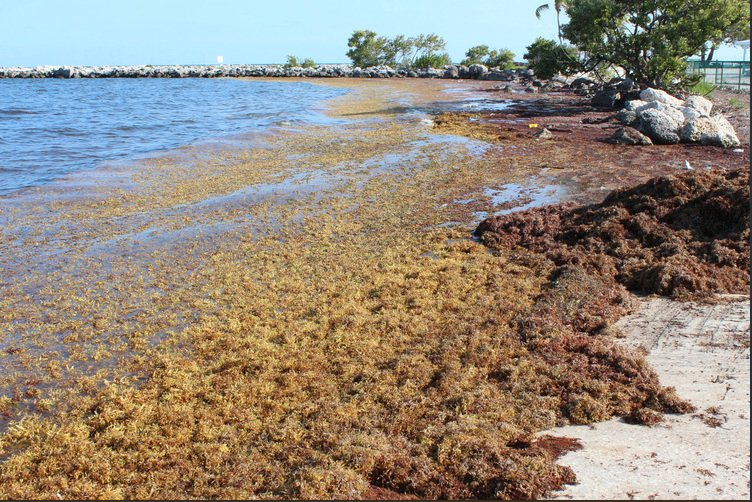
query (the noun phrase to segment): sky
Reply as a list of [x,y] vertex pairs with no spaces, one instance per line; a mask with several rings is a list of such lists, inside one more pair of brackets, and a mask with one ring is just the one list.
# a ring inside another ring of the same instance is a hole
[[[302,58],[310,57],[319,63],[346,63],[347,38],[355,29],[370,29],[386,36],[435,33],[445,38],[451,59],[459,62],[468,48],[479,44],[511,49],[520,62],[526,48],[537,36],[556,38],[556,13],[551,9],[538,20],[534,14],[535,8],[546,0],[169,0],[0,0],[0,16],[3,21],[0,33],[0,66],[172,64],[212,64],[222,55],[225,63],[282,63],[290,53]],[[742,59],[742,49],[724,48],[717,59]]]

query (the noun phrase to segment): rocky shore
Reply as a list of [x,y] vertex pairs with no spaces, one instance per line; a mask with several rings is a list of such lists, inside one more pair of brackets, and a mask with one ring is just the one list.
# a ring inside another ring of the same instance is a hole
[[441,69],[427,68],[415,70],[385,66],[362,68],[346,64],[324,64],[312,68],[290,67],[283,65],[226,65],[160,65],[102,66],[68,66],[0,67],[0,78],[204,78],[239,77],[283,77],[340,78],[444,78],[451,79],[468,78],[486,80],[511,81],[520,78],[533,78],[532,72],[524,69],[514,70],[494,70],[478,64],[469,66],[451,65]]

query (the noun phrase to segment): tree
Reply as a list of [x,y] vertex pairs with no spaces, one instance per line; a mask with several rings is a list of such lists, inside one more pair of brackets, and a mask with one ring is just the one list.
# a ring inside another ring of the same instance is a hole
[[632,80],[656,87],[672,87],[686,75],[686,58],[700,52],[706,43],[720,43],[728,29],[738,23],[749,23],[749,0],[568,0],[568,11],[570,22],[562,27],[562,35],[587,54],[591,65],[602,63],[623,68]]
[[[557,19],[557,23],[559,42],[560,45],[563,45],[563,41],[561,19],[561,12],[565,10],[569,7],[569,0],[554,0],[554,6],[556,13]],[[536,18],[541,19],[542,13],[550,8],[550,4],[546,3],[541,5],[535,10],[535,14]]]
[[368,30],[354,31],[348,42],[350,49],[347,54],[355,66],[364,67],[383,65],[395,66],[400,65],[407,67],[426,67],[420,65],[438,65],[433,67],[439,67],[450,63],[449,56],[443,52],[446,46],[444,39],[435,34],[421,35],[411,38],[399,35],[391,39],[379,36],[376,32]]
[[389,40],[385,48],[386,56],[386,64],[393,66],[401,65],[408,66],[412,58],[412,54],[414,51],[414,42],[412,38],[408,38],[403,35],[398,35],[392,39]]
[[483,64],[490,67],[498,67],[504,69],[510,69],[514,67],[514,53],[508,49],[492,50],[486,45],[481,45],[470,48],[466,53],[466,57],[461,64],[468,66],[474,64]]
[[750,40],[750,25],[749,18],[745,19],[742,19],[727,28],[724,33],[723,40],[719,42],[715,41],[708,42],[702,46],[700,54],[702,61],[708,62],[713,60],[714,54],[720,43],[729,44],[742,40]]
[[[429,59],[434,56],[445,50],[446,44],[444,39],[435,34],[430,34],[426,35],[422,34],[410,40],[414,48],[410,65],[411,67],[415,67],[418,59],[423,58]],[[448,56],[444,59],[449,60]]]
[[497,50],[492,50],[485,61],[487,66],[492,67],[498,67],[502,69],[510,69],[514,68],[514,60],[515,54],[510,50],[504,49]]
[[358,30],[353,33],[348,41],[349,50],[346,55],[351,59],[354,66],[363,68],[385,64],[388,58],[386,51],[389,43],[388,39],[378,36],[377,33],[369,30]]
[[473,64],[483,64],[483,60],[489,55],[490,49],[488,45],[481,45],[470,48],[466,53],[466,57],[461,63],[462,65],[469,66]]
[[566,74],[570,74],[579,69],[580,65],[578,60],[576,48],[569,46],[559,44],[554,40],[549,40],[539,37],[534,43],[527,47],[527,52],[523,57],[528,61],[530,70],[531,68],[537,77],[546,79],[550,78],[559,73]]

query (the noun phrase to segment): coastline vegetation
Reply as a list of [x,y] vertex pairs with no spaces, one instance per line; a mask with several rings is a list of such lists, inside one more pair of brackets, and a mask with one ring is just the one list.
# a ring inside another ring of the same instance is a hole
[[[698,77],[687,73],[686,58],[699,54],[705,59],[712,58],[712,52],[721,42],[749,38],[750,14],[750,0],[713,0],[701,2],[689,2],[677,0],[657,0],[653,2],[625,2],[614,0],[556,0],[555,5],[560,36],[559,42],[538,40],[527,49],[532,67],[539,67],[545,76],[560,70],[563,74],[578,71],[600,71],[604,68],[622,69],[630,79],[638,83],[663,88],[690,87],[697,83]],[[559,15],[565,11],[570,20],[562,26]],[[535,11],[538,17],[550,4],[543,4]],[[575,49],[583,56],[579,59],[571,57]],[[565,45],[564,40],[572,44],[574,49]]]
[[444,39],[435,34],[421,34],[415,37],[407,37],[401,34],[390,39],[379,35],[371,30],[358,30],[353,33],[348,41],[349,50],[346,55],[351,59],[353,65],[360,67],[367,67],[383,65],[411,68],[423,68],[428,67],[439,68],[451,63],[449,56],[445,51],[446,43]]
[[492,50],[486,45],[481,45],[470,48],[466,53],[466,57],[460,64],[468,66],[475,64],[482,64],[491,68],[497,67],[501,69],[511,69],[515,68],[514,59],[514,53],[507,49]]
[[284,68],[294,68],[298,67],[307,68],[315,68],[317,63],[311,58],[306,58],[299,62],[299,58],[293,55],[288,55],[286,63]]

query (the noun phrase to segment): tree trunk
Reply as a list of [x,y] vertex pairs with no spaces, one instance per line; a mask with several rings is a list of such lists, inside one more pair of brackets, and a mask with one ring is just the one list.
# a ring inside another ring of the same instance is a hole
[[716,48],[715,44],[713,44],[710,49],[707,56],[706,62],[708,62],[712,61],[714,56],[714,52]]

